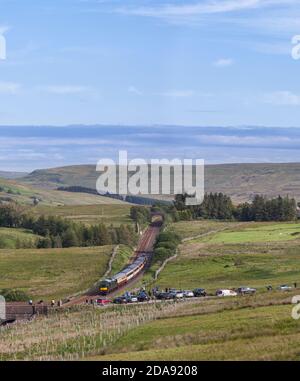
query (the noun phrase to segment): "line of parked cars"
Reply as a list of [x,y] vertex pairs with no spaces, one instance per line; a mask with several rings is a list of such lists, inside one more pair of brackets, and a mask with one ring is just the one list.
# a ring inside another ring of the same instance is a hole
[[[228,296],[247,295],[251,295],[255,294],[257,290],[255,288],[247,287],[240,287],[236,289],[221,289],[216,291],[216,296]],[[277,289],[280,291],[291,291],[292,289],[292,287],[288,285],[280,285]],[[270,291],[274,290],[273,289],[273,287],[271,286],[267,286],[267,290]]]
[[[178,290],[173,288],[167,289],[164,291],[159,291],[157,287],[157,289],[153,290],[153,297],[158,300],[175,300],[187,298],[200,297],[206,297],[207,293],[205,289],[201,288],[197,288],[193,290]],[[112,300],[109,300],[104,298],[100,298],[96,300],[96,305],[103,306],[111,303],[118,304],[122,304],[146,302],[152,299],[145,290],[141,290],[137,293],[133,293],[127,292],[123,295],[117,297]],[[257,290],[254,288],[244,286],[236,289],[218,289],[215,294],[215,296],[222,297],[242,295],[251,295],[255,294]],[[291,291],[292,287],[288,285],[280,285],[277,289],[280,291]],[[272,286],[266,286],[269,291],[273,290]]]
[[144,291],[141,291],[137,294],[133,294],[128,292],[121,296],[119,296],[113,299],[113,303],[116,304],[123,304],[132,303],[145,302],[150,300],[150,298],[148,294]]
[[198,288],[194,290],[183,290],[169,289],[165,291],[161,291],[161,292],[157,290],[154,294],[155,298],[160,300],[181,299],[186,298],[201,297],[205,297],[207,294],[204,288]]

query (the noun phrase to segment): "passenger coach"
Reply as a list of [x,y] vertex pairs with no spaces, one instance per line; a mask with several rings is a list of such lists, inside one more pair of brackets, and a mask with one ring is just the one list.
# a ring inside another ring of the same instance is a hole
[[125,267],[123,270],[112,277],[104,280],[100,283],[99,290],[101,295],[105,295],[119,288],[128,282],[139,274],[143,270],[146,265],[147,261],[147,254],[143,253],[136,259],[135,259],[133,263]]

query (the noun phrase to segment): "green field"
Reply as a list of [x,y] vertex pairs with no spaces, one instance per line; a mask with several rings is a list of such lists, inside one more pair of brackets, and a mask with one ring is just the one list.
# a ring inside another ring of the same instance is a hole
[[107,205],[103,204],[99,205],[79,205],[73,206],[69,205],[52,207],[48,206],[38,206],[32,209],[32,212],[37,215],[51,215],[60,216],[64,218],[71,219],[74,221],[90,224],[105,223],[103,224],[118,226],[122,224],[131,224],[130,211],[131,205],[127,203],[116,203],[118,204]]
[[[230,288],[242,286],[250,286],[265,290],[268,285],[275,287],[285,283],[291,284],[295,282],[300,284],[300,241],[298,233],[300,229],[300,224],[294,223],[252,223],[238,224],[234,227],[229,222],[227,230],[216,232],[213,226],[211,234],[180,244],[178,257],[169,263],[161,273],[155,284],[161,287],[174,287],[188,289],[199,287],[205,288],[212,294],[219,288]],[[190,231],[194,237],[195,229],[189,229],[190,222],[180,223],[179,231],[185,229],[182,225],[187,224],[186,231]],[[203,231],[201,220],[199,232]]]
[[296,292],[288,294],[273,292],[264,295],[260,294],[251,297],[217,298],[151,304],[120,306],[113,306],[106,308],[94,308],[89,306],[75,307],[70,310],[62,310],[45,317],[40,316],[27,325],[18,324],[5,329],[0,329],[0,360],[69,360],[73,359],[104,360],[231,360],[300,360],[300,321],[291,318],[292,307],[291,298]]
[[[213,294],[217,288],[229,288],[247,285],[264,289],[270,284],[275,287],[285,283],[292,284],[296,282],[300,285],[300,251],[299,240],[295,244],[287,247],[275,245],[249,245],[246,247],[242,245],[227,246],[226,251],[216,247],[204,247],[198,250],[198,256],[194,257],[194,252],[181,254],[176,259],[169,263],[160,275],[156,283],[161,287],[176,287],[186,289],[192,289],[198,287],[203,287]],[[228,252],[229,250],[230,254],[224,254]]]
[[218,243],[236,243],[259,242],[264,242],[283,241],[292,240],[296,239],[300,237],[300,223],[245,223],[245,225],[241,227],[235,229],[223,231],[213,235],[200,240],[201,242]]
[[111,276],[115,274],[125,267],[129,262],[133,254],[133,250],[129,247],[124,245],[120,245],[114,260],[112,264],[111,272],[107,276]]
[[26,248],[34,247],[36,242],[39,238],[39,236],[33,234],[30,230],[10,228],[0,228],[0,249],[6,248],[11,249]]
[[244,304],[240,302],[220,301],[193,303],[187,306],[178,307],[171,317],[165,317],[147,323],[131,330],[117,341],[110,349],[111,354],[96,357],[92,359],[107,361],[112,360],[137,360],[141,361],[154,360],[284,360],[299,360],[300,340],[300,323],[291,317],[292,306],[288,304],[262,305],[256,301],[259,298],[255,297]]
[[113,249],[112,245],[103,247],[81,248],[51,249],[36,249],[0,250],[0,289],[7,288],[11,288],[25,290],[34,300],[43,299],[47,300],[63,298],[87,289],[91,287],[106,271],[109,259]]
[[229,229],[239,224],[235,222],[226,222],[211,220],[201,220],[199,221],[182,221],[170,224],[168,228],[169,229],[174,231],[183,239],[192,237],[196,237],[200,235],[208,234],[225,229]]

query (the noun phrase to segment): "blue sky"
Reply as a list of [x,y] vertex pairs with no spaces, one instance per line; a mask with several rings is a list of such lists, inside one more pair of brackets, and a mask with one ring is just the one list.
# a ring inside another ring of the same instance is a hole
[[[132,139],[128,126],[148,126],[150,134],[153,125],[212,126],[241,126],[300,127],[300,89],[299,84],[300,62],[291,59],[292,36],[300,33],[300,5],[298,0],[117,0],[0,0],[0,33],[4,34],[7,42],[7,61],[0,61],[0,125],[23,125],[24,142],[18,140],[19,132],[12,130],[9,146],[6,146],[4,128],[0,128],[1,150],[10,150],[20,154],[28,152],[27,159],[8,161],[5,153],[0,153],[0,167],[32,169],[36,167],[94,160],[95,154],[82,156],[62,153],[62,141],[69,139],[70,129],[54,129],[61,143],[56,146],[56,157],[50,157],[46,146],[30,146],[29,140],[36,138],[37,130],[25,126],[83,124],[121,125],[125,140]],[[286,140],[293,140],[293,132],[287,130],[277,143],[271,152],[262,152],[261,129],[255,129],[256,142],[250,135],[252,149],[260,150],[260,154],[233,151],[229,148],[226,155],[224,141],[218,158],[209,143],[198,145],[201,158],[201,146],[210,151],[203,154],[210,162],[237,161],[297,161],[297,152],[293,146],[293,155],[284,153]],[[176,144],[172,145],[172,138],[165,142],[150,140],[169,156],[176,150]],[[82,127],[86,139],[97,138],[90,129]],[[237,128],[231,138],[238,149],[239,135]],[[98,147],[101,152],[113,150],[111,144]],[[192,145],[186,143],[184,154],[193,153]],[[173,132],[169,127],[166,132],[170,137]],[[40,155],[49,155],[48,159],[42,159]],[[83,138],[78,136],[77,147]],[[270,130],[268,140],[274,135]],[[78,131],[74,130],[74,140]],[[224,135],[223,130],[216,135]]]

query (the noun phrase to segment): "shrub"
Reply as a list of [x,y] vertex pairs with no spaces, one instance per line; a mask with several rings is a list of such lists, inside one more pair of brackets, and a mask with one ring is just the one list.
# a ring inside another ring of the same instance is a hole
[[24,291],[20,290],[6,289],[2,289],[4,290],[0,290],[0,294],[5,298],[6,302],[19,302],[28,301],[30,298]]

